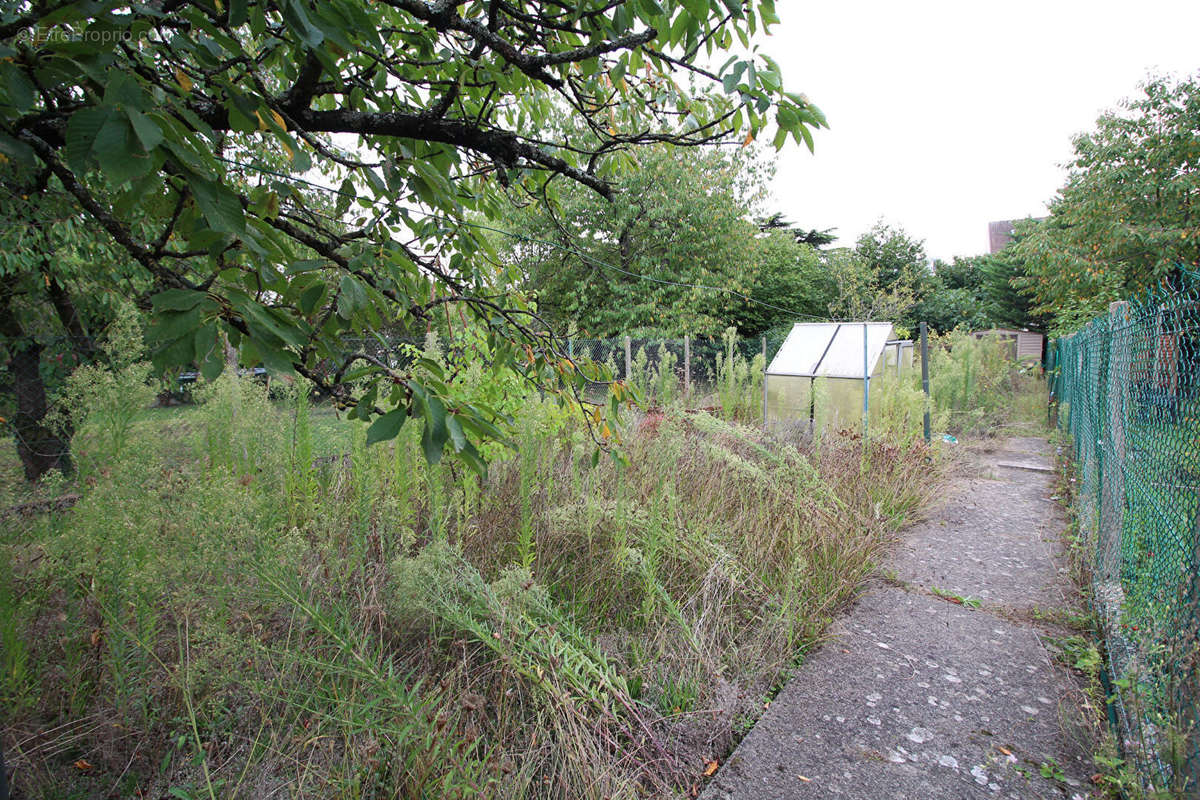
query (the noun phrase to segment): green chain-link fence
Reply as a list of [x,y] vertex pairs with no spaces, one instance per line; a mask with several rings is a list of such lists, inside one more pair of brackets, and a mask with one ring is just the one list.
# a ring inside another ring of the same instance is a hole
[[1130,302],[1114,303],[1109,314],[1055,343],[1054,393],[1059,405],[1059,425],[1071,433],[1078,468],[1080,524],[1095,546],[1092,596],[1106,642],[1114,721],[1127,759],[1135,765],[1146,790],[1174,797],[1200,797],[1200,572],[1200,281],[1184,291],[1155,290]]

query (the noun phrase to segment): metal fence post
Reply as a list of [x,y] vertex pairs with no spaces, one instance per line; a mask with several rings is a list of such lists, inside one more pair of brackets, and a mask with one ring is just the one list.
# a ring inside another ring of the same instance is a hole
[[863,323],[862,327],[863,333],[863,367],[864,371],[863,384],[863,434],[865,439],[868,433],[869,403],[869,385],[868,362],[868,327],[867,323]]
[[919,325],[920,337],[922,382],[924,397],[923,432],[925,441],[930,444],[931,438],[930,391],[929,376],[928,341],[927,342],[928,327],[926,322],[922,321]]
[[[1185,677],[1180,687],[1182,713],[1178,728],[1190,732],[1187,748],[1189,769],[1188,786],[1200,788],[1200,684],[1194,677],[1190,680]],[[1197,513],[1192,529],[1190,568],[1191,578],[1184,594],[1192,621],[1192,634],[1182,636],[1183,641],[1194,640],[1196,616],[1200,614],[1200,513]],[[1196,663],[1200,657],[1192,644],[1190,673],[1194,676],[1197,670]]]
[[1122,553],[1123,516],[1125,496],[1124,474],[1126,455],[1125,411],[1127,407],[1126,398],[1129,392],[1131,341],[1129,302],[1117,301],[1109,305],[1109,353],[1106,383],[1103,389],[1107,399],[1107,431],[1098,431],[1103,466],[1099,523],[1101,547],[1106,551],[1105,565],[1112,571],[1104,576],[1107,580],[1117,580]]
[[685,334],[684,339],[684,389],[685,405],[690,402],[691,384],[691,359],[690,336]]
[[761,336],[761,349],[763,360],[762,393],[763,432],[767,433],[768,405],[767,385],[768,377],[767,373],[766,348],[766,337],[765,334]]
[[624,336],[625,377],[627,381],[631,379],[631,338],[628,336]]

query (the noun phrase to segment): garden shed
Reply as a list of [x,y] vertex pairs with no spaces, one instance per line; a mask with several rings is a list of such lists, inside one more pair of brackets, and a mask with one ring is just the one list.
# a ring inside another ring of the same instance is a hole
[[846,427],[862,425],[866,402],[881,391],[879,379],[899,375],[912,367],[913,342],[893,338],[893,325],[887,322],[796,323],[767,368],[764,380],[764,419],[766,425],[797,424]]
[[1043,334],[1034,331],[1005,328],[994,328],[992,329],[972,332],[971,335],[979,339],[991,337],[1004,342],[1010,358],[1020,361],[1039,361],[1043,358],[1044,340]]

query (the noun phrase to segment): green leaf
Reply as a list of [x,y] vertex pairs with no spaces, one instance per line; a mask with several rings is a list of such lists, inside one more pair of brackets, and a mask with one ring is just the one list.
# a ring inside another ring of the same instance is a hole
[[288,267],[286,271],[288,275],[293,275],[318,270],[323,268],[329,266],[329,262],[321,259],[310,259],[292,262]]
[[468,443],[465,434],[456,414],[452,413],[446,417],[446,425],[451,443],[456,452],[461,452]]
[[798,128],[799,133],[803,139],[805,145],[806,145],[810,152],[815,152],[813,137],[809,129],[805,125]]
[[156,317],[148,332],[148,337],[152,343],[165,343],[186,337],[191,345],[193,341],[192,335],[201,322],[202,309],[197,307],[189,310],[166,312]]
[[367,446],[376,442],[394,439],[398,434],[408,417],[408,410],[406,406],[401,406],[379,417],[367,428]]
[[157,370],[162,371],[170,367],[190,365],[194,360],[194,336],[182,336],[161,345],[156,348],[152,356],[152,363]]
[[305,346],[307,337],[296,321],[289,318],[281,312],[276,312],[272,309],[266,309],[253,300],[235,301],[236,307],[256,338],[285,343],[297,347]]
[[64,158],[73,171],[81,174],[87,171],[90,165],[92,149],[98,134],[113,113],[112,109],[105,107],[83,108],[71,115],[66,127],[66,139],[64,151]]
[[222,232],[234,234],[241,234],[245,232],[245,219],[240,200],[232,191],[219,182],[200,176],[193,176],[190,183],[196,202],[212,229]]
[[456,417],[463,428],[481,438],[490,438],[503,442],[505,439],[505,433],[496,426],[479,416],[465,415],[461,415]]
[[342,319],[349,320],[356,312],[364,307],[368,301],[366,292],[360,281],[354,275],[343,275],[340,284],[340,291],[337,304],[337,313]]
[[172,311],[184,311],[194,309],[203,301],[209,298],[205,292],[196,290],[180,289],[169,289],[154,295],[151,299],[152,306],[155,312]]
[[744,17],[743,6],[743,0],[723,0],[723,2],[731,16],[736,19],[741,19]]
[[119,184],[145,174],[155,163],[135,145],[134,133],[129,120],[124,114],[114,113],[109,116],[96,136],[92,146],[92,152],[105,176],[115,183]]
[[436,464],[440,462],[448,435],[445,406],[437,395],[428,395],[423,407],[425,422],[422,438],[422,445],[426,459],[431,464]]
[[736,89],[743,74],[747,68],[747,62],[740,61],[734,65],[733,69],[722,78],[722,84],[724,91],[728,94],[732,94]]
[[483,480],[487,480],[487,464],[482,458],[473,444],[468,441],[458,454],[459,458]]
[[284,0],[280,5],[284,21],[288,28],[299,37],[306,44],[313,48],[318,47],[324,39],[324,33],[314,25],[309,17],[304,4],[301,0]]
[[218,326],[214,323],[201,327],[196,333],[194,347],[195,357],[199,364],[201,373],[207,381],[214,381],[223,370],[225,361],[223,349],[220,345],[218,338]]
[[154,120],[135,109],[129,107],[126,112],[133,130],[145,151],[151,151],[162,142],[163,138],[162,130]]
[[0,68],[7,96],[14,107],[21,112],[26,111],[32,107],[35,99],[35,87],[23,70],[10,62],[0,62]]
[[340,187],[335,207],[335,214],[339,216],[343,215],[347,210],[357,194],[353,183],[349,178],[345,178]]
[[103,125],[97,133],[92,145],[92,151],[102,162],[106,159],[112,160],[123,159],[132,155],[131,140],[132,131],[128,119],[119,114],[109,114]]
[[15,161],[30,166],[38,163],[33,149],[27,144],[0,131],[0,153]]
[[301,295],[299,303],[301,311],[306,315],[313,313],[324,294],[325,290],[324,284],[319,283],[303,291]]
[[247,0],[229,0],[228,25],[231,28],[237,28],[246,22],[247,16]]
[[292,357],[289,353],[260,340],[257,343],[259,357],[264,367],[272,374],[282,376],[295,375]]

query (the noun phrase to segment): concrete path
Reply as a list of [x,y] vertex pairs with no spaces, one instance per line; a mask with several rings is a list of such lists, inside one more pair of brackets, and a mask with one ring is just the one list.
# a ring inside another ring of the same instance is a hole
[[[1079,698],[1069,675],[1051,660],[1031,619],[1033,611],[1066,608],[1069,586],[1053,557],[1066,522],[1051,497],[1053,480],[1048,445],[1043,439],[1021,438],[998,443],[995,450],[965,453],[965,473],[929,520],[906,532],[878,578],[834,629],[832,637],[811,655],[701,795],[707,800],[762,800],[816,798],[942,800],[964,798],[1086,798],[1092,769],[1088,755],[1069,733]],[[962,606],[935,591],[972,599]]]

